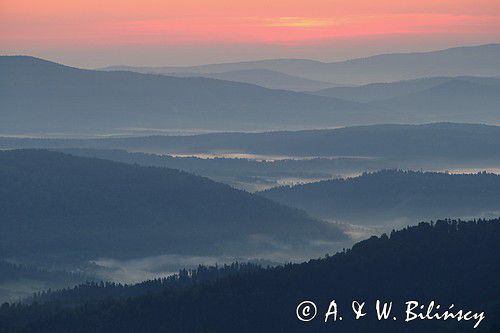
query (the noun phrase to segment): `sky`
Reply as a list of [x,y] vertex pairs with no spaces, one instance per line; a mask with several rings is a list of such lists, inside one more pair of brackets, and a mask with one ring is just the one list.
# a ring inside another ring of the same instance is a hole
[[22,54],[36,56],[80,67],[92,68],[110,65],[188,65],[274,58],[306,58],[327,61],[333,61],[382,53],[424,51],[464,45],[473,45],[500,42],[500,1],[496,0],[263,0],[23,0],[0,0],[0,40],[1,54]]

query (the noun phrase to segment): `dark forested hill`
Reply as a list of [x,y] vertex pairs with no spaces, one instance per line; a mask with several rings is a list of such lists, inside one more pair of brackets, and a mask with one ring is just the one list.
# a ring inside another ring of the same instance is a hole
[[[499,311],[500,285],[497,280],[500,275],[500,220],[462,222],[440,221],[434,224],[424,223],[379,237],[374,237],[356,244],[351,249],[324,259],[265,270],[253,270],[182,290],[167,288],[163,291],[124,300],[116,299],[70,308],[65,297],[53,299],[53,303],[22,305],[3,305],[0,311],[0,330],[7,332],[127,332],[321,332],[446,332],[498,332],[500,322]],[[424,307],[413,312],[426,314],[428,304],[433,300],[441,309],[434,308],[431,313],[442,313],[453,305],[451,312],[455,313],[461,309],[478,313],[484,312],[484,319],[473,329],[478,320],[416,320],[405,322],[406,301],[416,301]],[[300,322],[296,316],[296,306],[304,300],[313,301],[317,307],[317,315],[311,322]],[[375,300],[393,303],[388,320],[376,321]],[[334,323],[332,315],[327,324],[323,321],[331,300],[337,302],[339,319]],[[366,303],[363,309],[367,315],[356,321],[350,305],[353,300]],[[100,289],[88,288],[89,294]],[[111,292],[117,288],[110,286]]]
[[234,187],[253,192],[277,186],[283,183],[292,182],[315,181],[337,177],[342,174],[360,173],[369,170],[377,170],[394,167],[390,162],[380,159],[370,159],[350,157],[345,157],[332,159],[326,158],[300,159],[256,160],[240,158],[212,158],[184,157],[152,154],[139,152],[128,152],[124,150],[110,149],[102,149],[69,148],[57,150],[62,152],[77,156],[94,157],[126,163],[173,168],[182,170],[211,178],[216,181],[225,183]]
[[390,170],[380,172],[365,174],[359,177],[324,181],[290,187],[278,187],[259,193],[262,195],[278,202],[303,209],[314,216],[348,222],[366,224],[387,222],[400,220],[405,224],[408,220],[441,218],[445,216],[462,217],[491,215],[495,216],[500,215],[500,175],[482,173],[476,174],[455,174]]
[[317,239],[333,241],[343,238],[343,234],[334,227],[307,217],[304,213],[275,203],[267,199],[234,189],[208,179],[172,169],[136,166],[97,159],[70,156],[61,153],[37,150],[0,151],[0,255],[5,256],[48,256],[53,255],[88,258],[98,256],[110,256],[129,257],[167,253],[207,254],[216,253],[263,251],[283,245],[304,244]]

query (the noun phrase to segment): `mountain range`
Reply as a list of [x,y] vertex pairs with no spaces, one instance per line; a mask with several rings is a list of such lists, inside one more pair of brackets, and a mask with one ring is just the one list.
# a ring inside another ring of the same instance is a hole
[[375,121],[376,116],[372,107],[353,102],[282,90],[274,90],[248,84],[203,78],[182,78],[127,72],[111,72],[84,70],[65,66],[32,57],[16,56],[2,56],[0,60],[0,115],[2,119],[0,131],[7,133],[88,132],[92,133],[129,128],[162,128],[237,129],[276,128],[308,126],[318,126],[322,123],[345,124],[355,118]]
[[[392,110],[400,110],[409,115],[417,113],[421,116],[425,114],[430,118],[441,119],[440,114],[454,114],[455,119],[465,122],[477,119],[483,119],[487,122],[495,124],[499,114],[498,112],[500,103],[500,79],[483,80],[480,82],[461,79],[455,79],[424,90],[386,100],[376,102],[371,104]],[[407,107],[402,108],[403,105]]]
[[456,82],[467,82],[475,85],[496,87],[500,86],[500,82],[499,78],[489,77],[459,76],[457,77],[431,77],[408,80],[380,83],[373,83],[359,86],[343,87],[334,87],[311,92],[311,93],[328,97],[333,97],[348,100],[367,103],[374,102],[380,102],[402,97],[432,89],[433,88]]
[[459,47],[427,52],[382,54],[368,57],[336,62],[324,62],[301,59],[279,59],[182,67],[147,67],[113,66],[105,68],[105,70],[126,70],[147,73],[166,73],[185,72],[201,74],[209,74],[245,70],[270,70],[307,79],[345,85],[356,85],[380,82],[388,82],[438,76],[497,76],[500,72],[500,44],[488,44],[486,45]]
[[60,151],[74,155],[107,159],[126,163],[179,169],[200,175],[252,192],[282,185],[312,182],[334,178],[355,176],[364,172],[391,169],[448,171],[460,173],[484,171],[497,172],[500,161],[500,132],[498,127],[477,124],[435,123],[422,125],[376,125],[324,130],[274,132],[266,133],[218,133],[198,135],[179,136],[120,137],[96,139],[56,139],[0,137],[0,149],[40,148]]
[[377,83],[354,87],[339,87],[313,92],[319,95],[339,98],[362,103],[367,103],[400,114],[405,114],[408,119],[415,119],[416,114],[421,118],[440,120],[444,115],[448,115],[456,121],[469,122],[479,118],[496,125],[498,117],[498,109],[500,105],[500,79],[487,77],[433,77],[428,78],[386,83]]
[[[135,72],[155,74],[163,74],[168,76],[183,77],[203,77],[244,83],[255,84],[266,88],[296,91],[313,91],[336,86],[336,84],[307,79],[267,69],[247,69],[216,73],[196,73],[184,72],[162,73],[157,73],[154,71],[149,72],[126,67],[121,70],[127,70]],[[113,68],[108,69],[113,71]]]
[[[425,306],[481,313],[475,320],[479,332],[500,332],[500,157],[500,43],[427,52],[386,54],[329,63],[304,59],[278,59],[181,67],[147,67],[113,66],[97,69],[81,69],[30,56],[0,56],[0,332],[107,332],[383,332],[471,332],[474,320],[404,320],[406,304],[419,301],[414,310],[425,313]],[[386,321],[375,318],[377,301],[388,302],[395,307]],[[308,302],[319,312],[315,320],[303,321],[298,307]],[[339,321],[325,323],[325,312],[333,303],[339,306]],[[352,317],[353,301],[367,302],[364,318]],[[42,292],[46,288],[67,288]]]
[[[497,70],[500,51],[499,43],[477,47],[459,48],[420,54],[402,54],[384,55],[332,64],[294,60],[276,60],[234,65],[228,64],[173,70],[164,73],[178,76],[136,73],[129,71],[102,71],[78,69],[31,57],[21,56],[0,56],[0,132],[11,135],[84,134],[115,134],[134,129],[158,130],[173,129],[191,131],[259,131],[333,127],[387,123],[419,123],[448,121],[497,124],[500,104],[500,87]],[[377,81],[382,82],[427,77],[419,80],[385,83],[356,87],[340,87],[317,91],[323,83],[330,85],[329,81],[292,72],[308,71],[311,66],[321,75],[330,75],[343,84],[349,84],[348,78],[362,77],[380,76]],[[282,68],[295,69],[288,72],[276,73]],[[293,91],[307,89],[309,93]],[[143,69],[147,73],[155,72],[150,69]],[[292,90],[269,89],[264,87],[287,89]]]
[[489,160],[498,162],[500,149],[500,127],[480,124],[434,123],[419,125],[398,125],[394,124],[384,125],[359,126],[322,130],[284,131],[253,133],[216,133],[196,135],[176,136],[122,137],[94,139],[56,139],[0,137],[0,148],[6,149],[19,148],[88,148],[125,149],[131,151],[151,152],[168,154],[222,153],[226,152],[267,155],[271,160],[273,156],[306,157],[340,157],[345,156],[371,158],[381,157],[418,160],[433,158],[469,161]]

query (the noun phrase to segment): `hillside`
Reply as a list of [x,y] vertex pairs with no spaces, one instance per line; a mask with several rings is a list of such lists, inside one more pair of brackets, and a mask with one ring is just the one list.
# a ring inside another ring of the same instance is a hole
[[353,121],[367,123],[377,118],[371,114],[372,108],[361,104],[289,91],[266,89],[255,85],[203,78],[182,78],[127,72],[111,72],[84,70],[65,66],[36,58],[21,56],[1,56],[0,61],[0,115],[2,119],[0,130],[4,133],[89,133],[118,131],[124,128],[171,128],[232,130],[265,129],[305,126],[318,126],[322,124],[341,125]]
[[334,241],[346,238],[336,227],[309,218],[302,212],[282,206],[264,198],[240,191],[208,179],[172,169],[137,166],[97,159],[77,157],[55,152],[30,150],[0,152],[0,244],[2,257],[56,257],[82,260],[108,256],[113,257],[128,258],[160,254],[247,254],[274,251],[281,247],[301,246],[311,250],[315,247],[309,243],[316,240]]
[[[103,332],[158,332],[171,331],[194,332],[273,332],[277,331],[296,332],[329,332],[333,329],[342,332],[496,332],[500,328],[499,307],[500,286],[497,281],[500,273],[500,221],[439,221],[434,224],[424,223],[357,243],[351,249],[322,259],[270,269],[245,272],[182,290],[167,287],[163,291],[124,300],[109,300],[68,309],[68,296],[90,298],[95,291],[106,294],[108,288],[85,288],[62,294],[58,303],[56,294],[51,303],[27,305],[4,305],[0,310],[0,329],[5,332],[80,332],[84,331]],[[414,300],[425,306],[432,300],[441,306],[440,314],[454,304],[454,313],[460,309],[477,313],[484,312],[484,320],[457,321],[419,320],[405,322],[405,302]],[[311,300],[317,305],[318,313],[314,321],[302,322],[296,318],[296,307],[302,300]],[[377,321],[375,311],[375,300],[393,303],[389,319]],[[324,316],[332,299],[337,302],[339,314],[344,320],[324,322]],[[367,315],[356,321],[350,307],[353,300],[366,303],[364,309]],[[111,295],[117,288],[110,286]]]
[[258,193],[265,197],[284,204],[302,209],[314,216],[329,219],[358,224],[378,224],[397,221],[404,223],[415,223],[422,220],[441,218],[445,216],[455,217],[488,216],[495,216],[500,215],[500,176],[493,174],[449,174],[441,173],[387,170],[368,174],[353,178],[331,180],[289,187],[279,187]]

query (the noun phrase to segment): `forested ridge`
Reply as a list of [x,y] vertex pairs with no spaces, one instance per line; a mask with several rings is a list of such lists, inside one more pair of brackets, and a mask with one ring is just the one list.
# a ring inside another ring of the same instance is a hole
[[333,156],[379,157],[405,159],[415,161],[422,159],[469,162],[486,161],[498,162],[500,145],[500,127],[492,125],[444,122],[413,125],[387,124],[360,126],[353,126],[331,129],[263,132],[251,133],[235,132],[172,136],[164,135],[155,135],[139,137],[119,137],[92,139],[49,139],[0,137],[0,147],[8,149],[17,148],[90,148],[122,149],[147,152],[176,153],[234,152],[271,155],[300,156]]
[[375,173],[365,173],[361,176],[344,179],[336,179],[301,185],[277,187],[259,193],[264,196],[275,201],[294,207],[302,209],[316,217],[325,218],[363,224],[375,224],[397,219],[422,220],[449,217],[457,218],[490,215],[497,216],[500,211],[500,175],[483,172],[475,174],[453,174],[437,172],[428,172],[401,170],[383,170]]
[[204,253],[219,253],[229,248],[234,252],[250,252],[256,249],[262,251],[273,246],[272,240],[289,244],[299,244],[320,238],[332,241],[346,238],[344,234],[334,226],[308,217],[305,213],[211,180],[174,169],[131,165],[92,158],[77,157],[55,152],[39,150],[0,151],[0,251],[0,256],[34,256],[39,255],[70,256],[83,259],[99,256],[132,257],[169,253],[183,254]]
[[161,278],[151,280],[147,280],[136,284],[125,284],[106,281],[91,281],[71,287],[55,290],[48,290],[36,293],[21,302],[26,304],[33,303],[46,304],[49,306],[58,306],[69,307],[87,304],[112,299],[124,299],[148,294],[161,293],[167,289],[172,290],[184,289],[189,287],[212,282],[231,276],[265,270],[259,263],[237,263],[209,266],[200,265],[194,269],[182,269],[176,274]]
[[[69,308],[63,304],[69,301],[62,296],[62,303],[57,305],[56,296],[51,303],[26,305],[3,305],[0,311],[0,330],[24,332],[206,332],[312,332],[337,330],[343,332],[424,332],[470,332],[474,324],[470,322],[417,321],[409,323],[403,321],[402,304],[408,300],[417,300],[423,303],[433,300],[446,307],[452,303],[461,308],[485,312],[486,318],[475,332],[497,332],[500,327],[500,285],[497,280],[500,275],[500,219],[466,221],[442,220],[435,223],[424,223],[360,242],[349,249],[334,255],[300,264],[291,264],[274,268],[251,270],[185,288],[166,288],[162,291],[126,299],[106,300]],[[306,324],[295,319],[295,309],[301,300],[313,300],[324,313],[333,298],[343,310],[344,320],[325,324],[321,314],[316,320]],[[351,300],[358,300],[373,304],[376,299],[394,302],[394,315],[402,319],[395,321],[376,321],[372,310],[365,320],[354,320],[349,313]],[[82,293],[100,290],[105,294],[106,287],[81,289]]]

